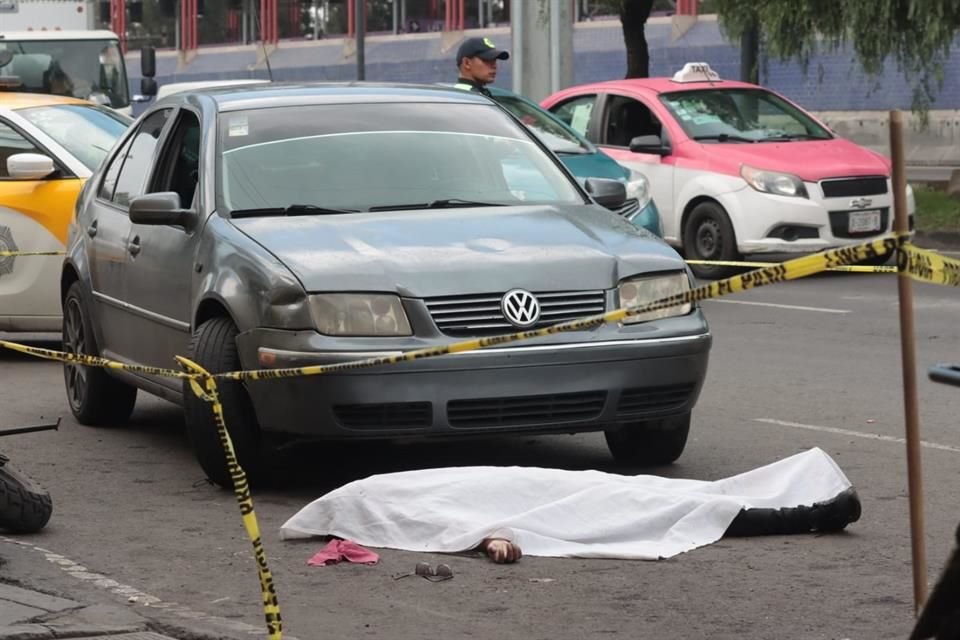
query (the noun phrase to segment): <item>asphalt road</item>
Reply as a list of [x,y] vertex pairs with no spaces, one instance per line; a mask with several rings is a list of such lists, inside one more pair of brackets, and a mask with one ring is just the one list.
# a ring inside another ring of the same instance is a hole
[[[828,274],[704,304],[716,340],[687,450],[675,466],[648,470],[615,467],[599,434],[498,440],[476,444],[311,447],[288,462],[289,484],[257,492],[253,497],[279,596],[287,636],[308,639],[329,637],[411,639],[431,636],[545,640],[616,637],[743,639],[904,639],[913,625],[913,604],[896,283],[891,275]],[[863,518],[838,535],[730,539],[659,562],[525,558],[515,566],[496,566],[482,558],[384,551],[378,566],[307,567],[306,560],[322,546],[316,542],[281,542],[275,534],[283,521],[312,499],[345,482],[377,472],[444,465],[519,464],[717,480],[816,446],[829,453],[853,482],[863,500]],[[1,450],[50,490],[56,502],[52,521],[42,534],[20,538],[27,546],[0,543],[0,556],[12,558],[1,577],[75,597],[152,600],[150,611],[197,619],[197,625],[254,630],[263,629],[255,562],[232,495],[207,485],[188,448],[177,407],[142,395],[128,428],[82,428],[69,417],[59,365],[0,351],[1,426],[23,425],[64,416],[60,431],[4,438]],[[927,381],[926,368],[937,362],[960,361],[960,298],[954,289],[914,285],[923,449],[927,567],[931,584],[949,554],[960,513],[956,474],[960,457],[960,390]],[[450,563],[456,578],[446,582],[391,578],[421,561]]]

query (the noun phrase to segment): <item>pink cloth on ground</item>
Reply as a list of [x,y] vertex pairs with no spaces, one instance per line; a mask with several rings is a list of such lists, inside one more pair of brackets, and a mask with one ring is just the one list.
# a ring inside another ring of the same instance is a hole
[[325,566],[335,564],[343,560],[349,562],[373,565],[379,561],[379,555],[350,540],[333,539],[327,545],[308,560],[307,564],[311,566]]

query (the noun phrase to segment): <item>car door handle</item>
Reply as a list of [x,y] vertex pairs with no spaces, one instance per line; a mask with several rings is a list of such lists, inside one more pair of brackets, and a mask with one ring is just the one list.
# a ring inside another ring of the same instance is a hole
[[95,237],[97,234],[98,221],[95,219],[87,229],[87,233],[90,238]]
[[132,255],[136,256],[141,250],[140,240],[139,236],[135,236],[128,244],[128,252]]

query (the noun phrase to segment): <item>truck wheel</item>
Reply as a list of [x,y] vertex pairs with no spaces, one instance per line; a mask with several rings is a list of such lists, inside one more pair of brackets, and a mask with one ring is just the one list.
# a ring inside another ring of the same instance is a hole
[[[197,460],[209,479],[223,488],[232,489],[234,485],[228,469],[225,450],[221,442],[211,405],[195,395],[188,381],[184,381],[183,387],[186,429]],[[217,386],[224,417],[237,460],[250,480],[254,480],[258,474],[261,461],[259,427],[249,395],[241,382],[218,380]],[[212,374],[242,369],[236,343],[238,330],[230,318],[218,317],[204,322],[194,331],[189,348],[190,358]]]
[[606,431],[605,436],[608,447],[615,460],[619,463],[632,466],[643,466],[671,464],[679,458],[685,448],[690,426],[691,414],[688,412],[681,415],[645,421],[626,423]]
[[[687,259],[721,261],[737,261],[742,258],[737,249],[736,237],[730,220],[723,208],[715,202],[705,201],[695,206],[686,222],[683,232],[683,248]],[[744,270],[739,267],[701,265],[691,264],[691,268],[698,277],[711,279],[728,277]]]
[[12,533],[33,533],[42,529],[49,521],[52,511],[52,501],[48,492],[14,466],[10,465],[6,456],[0,455],[0,528]]
[[[111,376],[102,368],[64,363],[64,374],[67,397],[72,413],[82,425],[114,425],[125,422],[132,413],[136,401],[137,389]],[[75,281],[69,288],[63,303],[63,322],[62,337],[64,350],[69,353],[98,356],[99,352],[85,302],[82,285]]]

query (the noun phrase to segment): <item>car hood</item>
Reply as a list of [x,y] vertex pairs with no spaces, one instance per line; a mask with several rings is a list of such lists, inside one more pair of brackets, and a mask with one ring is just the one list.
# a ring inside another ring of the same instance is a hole
[[798,141],[778,143],[732,144],[701,144],[702,149],[714,160],[725,165],[736,164],[733,174],[739,174],[739,166],[743,163],[758,169],[777,171],[794,174],[807,182],[816,182],[827,178],[890,174],[890,163],[885,157],[842,138],[822,141]]
[[580,205],[567,207],[508,207],[302,216],[285,218],[240,218],[232,221],[235,226],[276,256],[292,271],[308,292],[351,291],[393,292],[410,297],[500,292],[517,287],[539,292],[553,291],[609,289],[624,277],[646,272],[682,270],[686,267],[678,254],[660,240],[601,207]]

